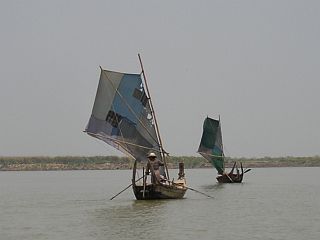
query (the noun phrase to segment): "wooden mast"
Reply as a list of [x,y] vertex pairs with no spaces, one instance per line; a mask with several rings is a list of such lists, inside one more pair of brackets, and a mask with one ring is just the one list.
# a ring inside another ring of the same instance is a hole
[[144,70],[140,54],[138,54],[138,56],[140,63],[145,84],[145,85],[149,99],[151,109],[151,113],[154,119],[155,124],[156,128],[156,132],[159,140],[161,153],[165,167],[167,176],[168,180],[169,178],[169,174],[165,158],[165,153],[163,149],[162,141],[160,135],[160,133],[156,117],[152,102],[150,93],[148,88],[147,81]]
[[221,122],[220,115],[219,113],[219,124],[221,135],[221,139],[222,153],[222,157],[221,155],[223,162],[223,171],[225,171],[225,161],[224,148],[222,136]]

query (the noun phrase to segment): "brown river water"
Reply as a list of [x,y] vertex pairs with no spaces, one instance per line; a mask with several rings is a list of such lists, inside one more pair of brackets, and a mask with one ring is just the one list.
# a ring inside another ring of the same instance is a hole
[[[184,199],[178,200],[136,201],[130,188],[113,200],[109,200],[112,196],[130,184],[131,174],[130,170],[75,171],[0,172],[0,240],[9,240],[66,239],[70,240],[123,239],[183,240],[190,239],[235,239],[240,240],[267,239],[292,240],[297,239],[320,240],[320,168],[266,168],[254,169],[245,175],[243,184],[217,184],[215,178],[216,174],[213,169],[186,169],[187,182],[190,187],[215,197],[212,199],[188,190]],[[171,176],[176,176],[176,170],[171,170]]]

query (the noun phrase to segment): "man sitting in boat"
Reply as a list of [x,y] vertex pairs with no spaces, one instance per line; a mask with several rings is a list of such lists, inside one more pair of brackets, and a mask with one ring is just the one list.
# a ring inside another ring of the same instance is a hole
[[164,163],[158,159],[155,153],[151,152],[150,154],[149,152],[148,159],[149,159],[147,164],[146,171],[147,176],[151,171],[151,181],[153,184],[156,183],[163,182],[164,180],[164,176],[160,174],[160,167],[165,165],[164,164]]

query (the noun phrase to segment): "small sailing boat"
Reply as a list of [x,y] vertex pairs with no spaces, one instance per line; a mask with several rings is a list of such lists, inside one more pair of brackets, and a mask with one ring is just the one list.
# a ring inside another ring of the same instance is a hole
[[[179,174],[177,180],[169,180],[169,174],[166,162],[166,158],[168,154],[163,148],[158,126],[147,83],[140,55],[138,55],[142,71],[138,74],[117,72],[101,69],[100,79],[91,116],[85,132],[93,137],[103,141],[134,159],[132,182],[133,191],[136,199],[173,199],[182,198],[187,190],[183,164],[179,164]],[[164,164],[159,169],[162,178],[155,177],[156,172],[151,166],[150,170],[151,174],[147,175],[143,167],[142,176],[138,172],[137,166],[150,161],[146,157],[151,153]]]
[[[244,173],[249,171],[252,169],[248,169],[244,172],[242,164],[240,161],[240,171],[237,162],[234,162],[233,166],[230,172],[228,173],[225,172],[225,158],[223,148],[221,127],[220,118],[218,120],[207,117],[204,122],[203,127],[203,131],[201,140],[200,145],[198,149],[198,153],[202,155],[206,159],[215,167],[219,175],[216,178],[219,183],[242,183]],[[236,173],[233,172],[236,168]]]

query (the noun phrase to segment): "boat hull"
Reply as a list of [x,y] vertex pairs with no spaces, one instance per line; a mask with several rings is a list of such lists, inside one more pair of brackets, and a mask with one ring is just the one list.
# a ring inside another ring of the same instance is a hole
[[183,198],[186,192],[187,188],[185,188],[181,186],[174,185],[154,184],[146,185],[145,188],[143,186],[139,185],[133,184],[133,191],[135,196],[137,200],[144,200],[165,199],[179,199]]
[[243,174],[237,175],[238,174],[226,173],[222,175],[221,175],[216,178],[219,183],[241,183],[243,179]]
[[[242,182],[244,173],[251,170],[251,169],[248,170],[244,172],[243,167],[241,161],[240,164],[240,172],[239,170],[236,162],[234,162],[233,166],[230,172],[228,173],[224,173],[216,178],[219,183],[240,183]],[[234,170],[236,166],[236,173],[234,173]]]
[[[146,183],[147,175],[143,175],[140,179],[136,180],[137,162],[136,160],[133,167],[132,184],[132,188],[135,196],[137,200],[144,200],[167,199],[179,199],[183,198],[188,188],[186,186],[186,180],[184,177],[184,169],[183,164],[179,164],[179,178],[175,181],[171,181],[163,179],[161,182],[157,181],[154,183]],[[138,182],[142,178],[142,184]]]

